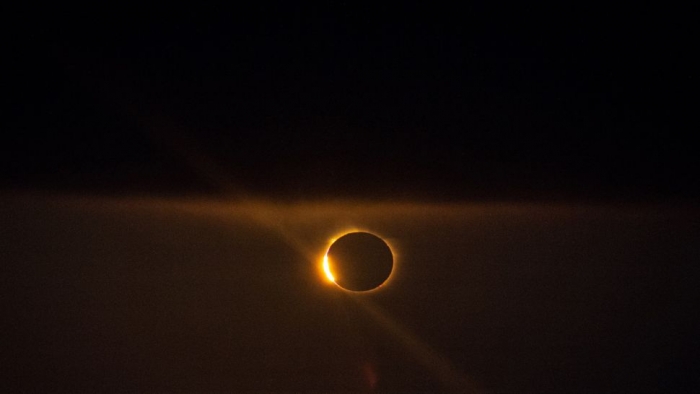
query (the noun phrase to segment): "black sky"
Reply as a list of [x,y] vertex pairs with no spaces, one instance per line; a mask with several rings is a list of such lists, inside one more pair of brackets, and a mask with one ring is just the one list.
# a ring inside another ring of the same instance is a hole
[[240,193],[295,200],[323,197],[412,198],[444,200],[483,199],[610,199],[639,200],[696,197],[694,177],[697,159],[689,139],[692,70],[687,44],[690,31],[680,12],[589,10],[582,6],[559,10],[520,9],[496,14],[479,10],[374,7],[370,9],[339,5],[325,8],[294,7],[247,9],[232,13],[191,11],[168,17],[158,14],[98,13],[81,17],[66,11],[14,25],[6,31],[6,70],[2,178],[4,188],[191,194],[221,193],[223,177]]

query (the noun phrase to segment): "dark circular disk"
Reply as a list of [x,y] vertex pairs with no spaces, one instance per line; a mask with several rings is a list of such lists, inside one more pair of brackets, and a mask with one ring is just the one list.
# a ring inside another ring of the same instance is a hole
[[375,235],[364,232],[354,232],[343,235],[333,243],[327,253],[329,268],[337,284],[345,289],[355,291],[367,291],[376,288],[385,282],[391,274],[393,266],[393,256],[391,250],[385,241]]

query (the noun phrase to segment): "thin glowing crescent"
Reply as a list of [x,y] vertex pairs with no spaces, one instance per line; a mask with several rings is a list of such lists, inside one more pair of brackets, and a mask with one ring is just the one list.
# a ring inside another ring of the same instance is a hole
[[327,278],[331,281],[335,283],[335,279],[332,273],[331,273],[327,254],[325,254],[323,260],[323,270]]

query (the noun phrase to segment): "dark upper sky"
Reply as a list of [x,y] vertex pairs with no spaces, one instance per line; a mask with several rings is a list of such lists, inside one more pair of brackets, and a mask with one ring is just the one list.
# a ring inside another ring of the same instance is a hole
[[470,10],[359,8],[337,5],[331,8],[284,8],[205,13],[188,11],[173,18],[150,12],[137,17],[117,12],[81,17],[66,11],[45,19],[34,17],[6,30],[4,90],[7,102],[3,124],[1,186],[6,189],[85,190],[96,192],[215,194],[225,191],[257,196],[297,199],[339,197],[458,199],[566,198],[641,199],[698,196],[693,180],[698,161],[686,134],[690,127],[688,95],[694,72],[688,64],[687,25],[672,13],[642,12],[638,15],[584,10],[512,10],[506,15]]

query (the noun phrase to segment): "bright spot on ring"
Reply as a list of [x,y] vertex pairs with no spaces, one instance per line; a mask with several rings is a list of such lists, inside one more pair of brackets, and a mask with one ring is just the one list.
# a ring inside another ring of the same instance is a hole
[[328,256],[326,253],[323,258],[323,270],[328,280],[335,282],[335,279],[332,273],[331,273],[329,264],[328,260]]

